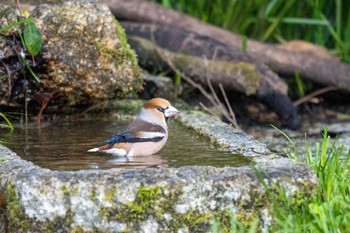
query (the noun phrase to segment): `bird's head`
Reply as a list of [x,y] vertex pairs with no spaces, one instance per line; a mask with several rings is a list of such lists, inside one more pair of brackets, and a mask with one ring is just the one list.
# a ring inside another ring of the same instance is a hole
[[157,124],[161,124],[163,123],[165,124],[168,118],[175,115],[179,112],[176,108],[171,105],[170,102],[165,99],[161,98],[153,98],[144,104],[140,114],[139,117],[149,122]]

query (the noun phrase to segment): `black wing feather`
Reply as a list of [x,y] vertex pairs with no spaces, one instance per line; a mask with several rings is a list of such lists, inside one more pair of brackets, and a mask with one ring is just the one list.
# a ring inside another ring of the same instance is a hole
[[147,142],[157,142],[163,139],[164,137],[162,136],[150,138],[141,138],[137,137],[133,134],[129,132],[125,131],[122,132],[115,135],[110,139],[103,142],[104,144],[108,144],[110,148],[111,147],[116,143],[130,143]]

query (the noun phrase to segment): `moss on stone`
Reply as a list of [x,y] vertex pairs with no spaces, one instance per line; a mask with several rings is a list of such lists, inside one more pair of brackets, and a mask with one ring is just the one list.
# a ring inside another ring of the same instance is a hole
[[69,197],[70,193],[68,187],[66,185],[62,185],[60,188],[61,192],[64,197]]
[[125,205],[122,206],[120,213],[116,214],[115,217],[116,219],[127,220],[144,220],[151,214],[155,212],[156,203],[156,199],[161,192],[161,190],[159,186],[150,187],[140,186],[136,195],[135,200],[135,201],[130,202]]
[[145,101],[137,100],[126,100],[128,101],[122,100],[115,100],[109,103],[109,104],[112,109],[116,109],[118,112],[118,113],[125,114],[133,116],[136,112],[140,111],[141,108],[144,102]]
[[195,232],[200,224],[208,222],[208,221],[212,216],[212,214],[208,212],[202,213],[196,210],[197,211],[190,211],[187,213],[178,216],[178,221],[183,224],[179,224],[187,226],[190,231],[191,232]]
[[15,188],[16,187],[12,184],[8,184],[6,188],[6,214],[8,217],[10,231],[13,232],[17,231],[19,229],[26,231],[28,230],[31,224],[31,220],[27,218],[26,218],[25,214],[23,214],[20,206],[19,197],[18,198]]
[[[179,193],[171,192],[166,195],[161,191],[161,187],[157,186],[150,187],[140,186],[136,195],[135,200],[124,205],[118,210],[113,210],[117,212],[114,216],[115,219],[124,221],[128,224],[136,223],[145,220],[150,216],[152,216],[160,223],[165,221],[164,214],[167,213],[172,216],[169,225],[171,230],[175,231],[181,228],[186,227],[192,232],[197,230],[198,226],[204,223],[207,224],[212,215],[208,212],[201,213],[198,210],[190,211],[184,214],[177,213],[174,209],[180,195]],[[110,214],[111,210],[105,209],[100,212],[106,215]],[[127,233],[129,228],[126,228]]]
[[138,65],[138,62],[136,53],[131,48],[129,44],[128,43],[125,31],[118,21],[114,18],[114,21],[115,25],[119,40],[120,40],[120,44],[124,51],[125,51],[125,55],[127,55],[127,57],[132,63],[132,65]]
[[215,216],[216,221],[219,223],[220,228],[221,228],[223,233],[229,233],[230,231],[231,226],[230,225],[230,219],[232,215],[232,213],[230,213],[228,209],[226,209],[224,210],[216,213]]
[[6,156],[0,155],[0,162],[3,162],[7,160],[8,158]]
[[89,199],[95,203],[97,202],[96,197],[96,190],[94,187],[93,189],[89,194]]
[[79,193],[79,188],[78,187],[74,187],[72,190],[72,194],[73,196],[77,196]]
[[113,186],[113,187],[106,191],[105,194],[104,198],[103,200],[107,202],[114,202],[115,200],[115,198],[117,190],[116,186]]

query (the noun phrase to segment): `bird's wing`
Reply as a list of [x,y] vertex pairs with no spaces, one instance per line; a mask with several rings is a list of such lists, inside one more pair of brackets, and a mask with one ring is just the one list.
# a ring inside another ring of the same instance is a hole
[[130,143],[149,142],[156,142],[161,140],[165,137],[165,133],[149,132],[140,132],[137,134],[132,133],[127,131],[123,131],[123,132],[117,134],[112,137],[111,139],[104,141],[104,144],[108,144],[110,148],[111,147],[116,143]]

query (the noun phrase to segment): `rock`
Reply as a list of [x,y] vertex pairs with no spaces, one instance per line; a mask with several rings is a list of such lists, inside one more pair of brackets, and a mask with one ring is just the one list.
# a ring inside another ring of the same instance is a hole
[[[1,80],[0,97],[0,104],[11,105],[23,104],[25,95],[30,101],[33,94],[53,93],[54,98],[49,105],[66,105],[71,106],[88,103],[94,99],[109,99],[124,95],[128,93],[142,89],[142,79],[140,69],[137,64],[136,54],[129,48],[124,31],[117,21],[115,21],[107,6],[90,0],[85,1],[60,1],[56,4],[41,4],[34,8],[30,13],[42,34],[43,40],[43,46],[41,51],[35,59],[35,66],[30,56],[26,53],[26,61],[41,80],[40,84],[36,83],[28,71],[18,59],[18,52],[22,46],[18,37],[13,30],[7,32],[6,36],[0,35],[0,52],[0,61],[0,75],[7,78]],[[0,28],[16,21],[15,9],[8,6],[1,5],[0,10]],[[8,72],[16,71],[9,76]]]
[[[190,166],[178,168],[115,169],[104,170],[56,171],[41,168],[23,160],[8,149],[0,145],[0,196],[5,197],[6,203],[5,213],[9,222],[10,232],[153,232],[209,232],[214,215],[228,224],[227,213],[235,213],[239,221],[248,222],[257,217],[261,218],[260,230],[273,222],[271,212],[273,211],[260,178],[269,186],[271,193],[277,186],[286,189],[286,194],[291,200],[302,201],[314,193],[317,180],[314,172],[305,165],[295,163],[289,159],[280,157],[272,153],[262,144],[238,130],[202,113],[189,113],[183,112],[178,119],[184,125],[209,138],[215,143],[232,150],[232,155],[239,153],[252,159],[255,165],[251,166],[217,168],[210,166]],[[4,229],[4,222],[0,228]]]
[[145,71],[144,73],[143,71],[143,78],[145,83],[145,87],[141,93],[139,95],[140,97],[145,99],[149,99],[157,97],[161,97],[170,100],[174,100],[176,97],[176,93],[177,93],[180,86],[175,86],[171,78],[164,76],[154,76],[150,74]]

